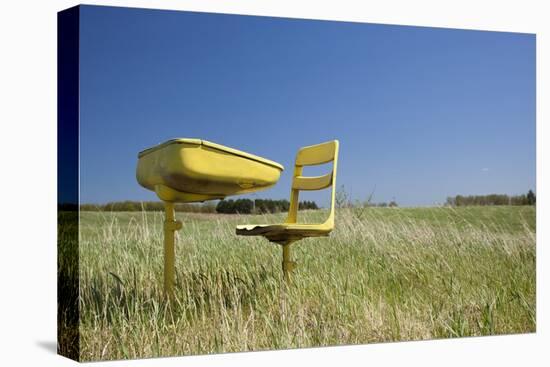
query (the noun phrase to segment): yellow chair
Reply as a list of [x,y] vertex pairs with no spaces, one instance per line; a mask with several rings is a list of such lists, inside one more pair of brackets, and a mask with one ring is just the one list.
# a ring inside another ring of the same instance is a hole
[[[291,191],[289,212],[286,221],[280,224],[260,224],[240,225],[236,227],[236,234],[246,236],[262,236],[275,243],[283,246],[283,259],[282,266],[285,280],[289,280],[289,273],[297,264],[290,259],[290,245],[298,240],[309,237],[315,237],[328,236],[334,227],[336,178],[339,144],[338,139],[320,144],[301,148],[297,153]],[[319,224],[307,224],[297,223],[297,216],[300,190],[321,190],[332,186],[330,212],[327,220]],[[304,166],[325,164],[333,162],[332,172],[322,176],[312,177],[302,176]]]

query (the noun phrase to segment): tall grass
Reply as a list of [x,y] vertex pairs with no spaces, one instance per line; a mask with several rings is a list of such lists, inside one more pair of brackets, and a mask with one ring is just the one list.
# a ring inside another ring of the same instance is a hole
[[[419,209],[369,208],[360,213],[355,209],[338,210],[336,227],[329,238],[305,239],[292,246],[292,255],[299,264],[288,287],[282,280],[280,248],[262,238],[237,237],[234,233],[235,224],[283,221],[284,214],[250,216],[177,213],[184,226],[178,233],[176,249],[176,295],[173,304],[163,301],[162,280],[163,268],[162,213],[81,213],[80,285],[81,355],[83,360],[134,358],[395,341],[528,332],[535,332],[535,212],[533,207],[501,207],[497,208],[433,208]],[[322,211],[301,212],[302,221],[319,221],[326,213]]]

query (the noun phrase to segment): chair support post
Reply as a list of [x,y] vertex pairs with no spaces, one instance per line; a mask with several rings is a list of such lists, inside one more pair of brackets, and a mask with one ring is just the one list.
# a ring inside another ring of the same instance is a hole
[[164,290],[165,294],[169,299],[173,299],[174,295],[175,271],[175,231],[182,228],[182,222],[175,220],[175,211],[173,202],[164,202],[165,208],[164,237]]
[[[304,238],[327,236],[334,229],[336,179],[339,143],[337,139],[327,142],[301,148],[296,157],[290,195],[290,204],[286,220],[282,224],[247,225],[237,226],[236,235],[253,236],[261,235],[271,242],[281,245],[283,254],[282,265],[284,280],[288,283],[290,279],[290,274],[296,266],[296,262],[292,261],[290,255],[290,248],[291,244]],[[305,226],[298,222],[299,194],[301,190],[320,190],[332,186],[330,210],[328,218],[322,223],[310,223]],[[303,176],[303,167],[324,164],[332,162],[332,172],[319,177]]]

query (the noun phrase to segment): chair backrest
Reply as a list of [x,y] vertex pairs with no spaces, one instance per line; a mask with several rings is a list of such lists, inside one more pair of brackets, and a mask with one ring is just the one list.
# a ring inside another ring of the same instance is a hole
[[[336,184],[336,178],[339,144],[338,140],[334,140],[327,142],[301,148],[298,152],[296,158],[291,191],[289,212],[286,223],[296,223],[297,217],[300,190],[320,190],[332,186],[330,213],[328,219],[322,224],[334,227],[335,196]],[[325,164],[333,162],[332,172],[322,176],[310,177],[302,176],[303,166],[308,166]]]

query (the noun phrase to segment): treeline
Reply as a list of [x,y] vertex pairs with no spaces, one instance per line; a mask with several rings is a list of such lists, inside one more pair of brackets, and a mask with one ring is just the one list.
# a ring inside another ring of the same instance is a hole
[[[219,201],[216,207],[216,211],[219,213],[230,214],[238,213],[245,214],[252,214],[285,212],[289,210],[290,202],[286,200],[256,199],[257,200],[243,199],[234,200],[230,199],[228,200],[223,200]],[[300,200],[298,210],[312,209],[318,209],[317,204],[313,201],[301,201]]]
[[[255,199],[254,201],[249,199],[243,199],[231,200],[220,200],[217,205],[213,202],[199,203],[179,203],[175,204],[175,211],[180,212],[203,213],[225,213],[229,214],[238,213],[245,214],[258,213],[275,213],[288,211],[290,204],[288,200]],[[125,212],[152,211],[164,211],[164,204],[159,201],[122,201],[118,202],[111,202],[104,204],[80,204],[80,211],[102,211]],[[301,201],[299,204],[299,210],[308,209],[318,209],[317,204],[313,201]],[[59,210],[69,210],[64,207]]]
[[474,195],[465,196],[461,195],[457,195],[453,197],[448,197],[446,201],[446,205],[453,206],[480,206],[503,205],[536,205],[536,197],[533,191],[529,190],[530,191],[526,194],[512,196],[504,194]]
[[[142,201],[123,201],[119,202],[111,202],[104,204],[80,204],[80,211],[127,211],[131,212],[138,211],[164,211],[164,205],[161,201],[156,202]],[[207,203],[179,203],[175,204],[175,211],[180,212],[205,213],[216,213],[216,207],[214,203],[209,202]]]
[[365,203],[365,206],[376,207],[398,207],[398,205],[396,201],[393,200],[388,203],[388,202],[369,203]]

